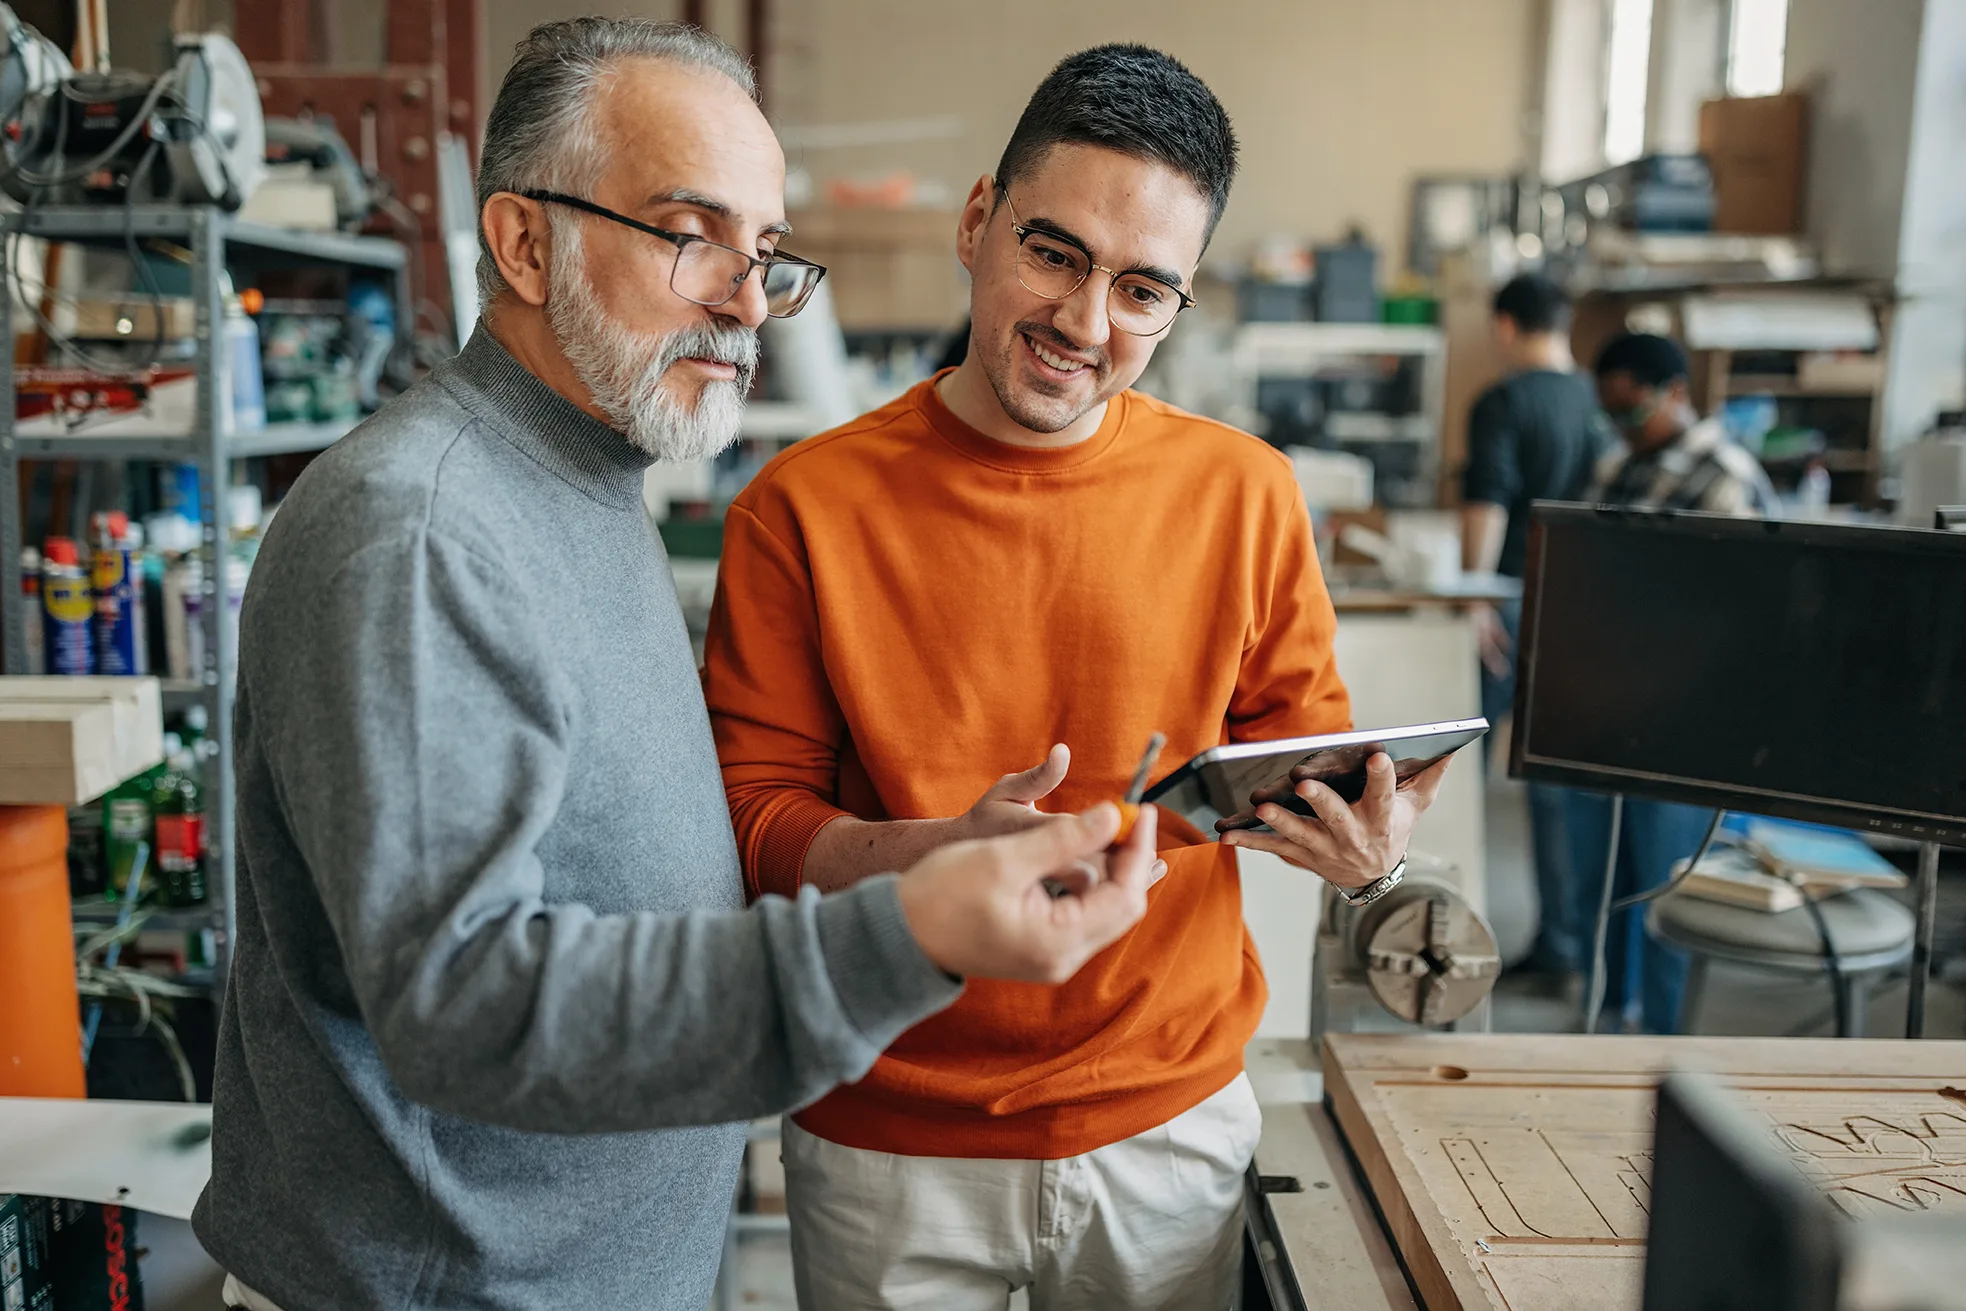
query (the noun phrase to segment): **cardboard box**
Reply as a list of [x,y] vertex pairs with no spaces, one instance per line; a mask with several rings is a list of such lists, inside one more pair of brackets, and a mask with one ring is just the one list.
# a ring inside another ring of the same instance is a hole
[[969,278],[955,255],[956,211],[935,209],[884,209],[870,208],[814,208],[789,215],[794,230],[783,245],[788,252],[828,267],[827,281],[842,328],[848,331],[956,328],[969,310]]
[[1715,232],[1772,235],[1800,234],[1804,224],[1804,167],[1807,146],[1808,96],[1800,92],[1764,97],[1716,99],[1702,105],[1699,122],[1699,146],[1712,171],[1716,196]]
[[45,1198],[0,1193],[0,1307],[7,1311],[54,1311],[54,1259],[50,1235],[51,1207]]
[[106,792],[124,780],[153,767],[163,760],[161,697],[157,679],[146,677],[124,678],[34,677],[0,677],[0,805],[79,805]]
[[48,1199],[55,1311],[143,1311],[144,1299],[137,1255],[137,1211],[120,1206],[67,1199]]

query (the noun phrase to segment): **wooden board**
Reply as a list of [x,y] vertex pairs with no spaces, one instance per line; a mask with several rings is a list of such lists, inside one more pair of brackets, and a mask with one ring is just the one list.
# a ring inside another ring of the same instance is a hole
[[163,749],[159,686],[155,678],[12,677],[0,677],[0,805],[76,805],[87,801],[163,761]]
[[1656,1080],[1668,1068],[1700,1069],[1720,1074],[1766,1122],[1770,1137],[1846,1215],[1935,1211],[1966,1221],[1966,1042],[1478,1035],[1333,1035],[1324,1046],[1325,1095],[1428,1311],[1634,1311],[1640,1304]]

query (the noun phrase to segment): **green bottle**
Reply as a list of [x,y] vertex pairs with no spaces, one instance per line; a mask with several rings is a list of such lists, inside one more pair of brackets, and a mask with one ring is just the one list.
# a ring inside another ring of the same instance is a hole
[[206,897],[202,795],[196,759],[177,742],[171,740],[168,768],[153,792],[154,820],[158,868],[161,876],[163,904],[169,907],[188,907],[203,903]]
[[102,815],[104,836],[103,849],[105,885],[102,893],[108,901],[120,901],[129,890],[130,872],[138,844],[149,844],[151,851],[145,870],[144,887],[157,887],[154,831],[153,796],[164,767],[160,766],[124,781],[103,798]]

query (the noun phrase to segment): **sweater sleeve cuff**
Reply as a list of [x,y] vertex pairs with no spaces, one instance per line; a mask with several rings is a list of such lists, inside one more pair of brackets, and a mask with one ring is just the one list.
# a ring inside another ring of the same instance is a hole
[[888,874],[864,880],[846,892],[822,898],[817,911],[819,939],[833,985],[847,1018],[873,1046],[883,1049],[907,1029],[953,1003],[962,992],[962,982],[939,968],[923,954],[907,923],[898,896],[899,876]]
[[745,861],[751,896],[774,895],[796,898],[799,894],[806,857],[815,836],[827,824],[850,813],[807,793],[793,791],[758,820],[749,860]]

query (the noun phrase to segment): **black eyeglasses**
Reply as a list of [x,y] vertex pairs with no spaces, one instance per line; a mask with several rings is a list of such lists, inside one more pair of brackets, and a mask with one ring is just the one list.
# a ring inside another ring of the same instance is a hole
[[998,187],[1011,217],[1011,230],[1019,242],[1016,272],[1020,284],[1045,299],[1062,300],[1074,294],[1094,270],[1108,273],[1111,280],[1108,296],[1109,318],[1114,328],[1132,335],[1151,336],[1167,329],[1179,312],[1196,304],[1193,298],[1161,277],[1139,270],[1116,270],[1095,264],[1090,253],[1072,237],[1020,224],[1006,188]]
[[780,252],[761,259],[695,234],[678,233],[658,228],[583,199],[552,191],[534,190],[518,193],[528,199],[578,209],[672,243],[677,252],[669,287],[686,299],[709,308],[724,305],[736,296],[754,269],[763,269],[762,283],[768,316],[789,319],[803,308],[827,271],[823,266]]

